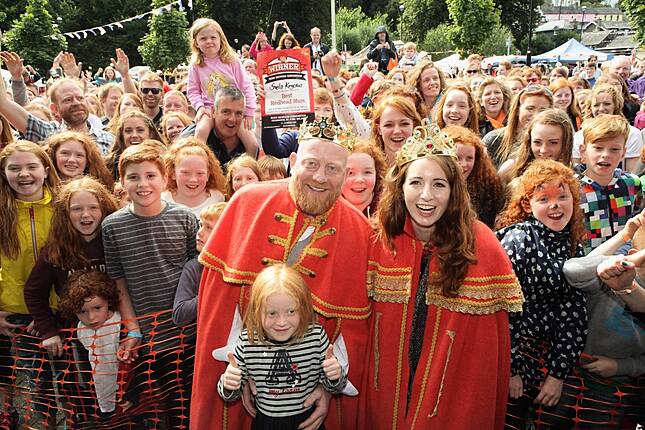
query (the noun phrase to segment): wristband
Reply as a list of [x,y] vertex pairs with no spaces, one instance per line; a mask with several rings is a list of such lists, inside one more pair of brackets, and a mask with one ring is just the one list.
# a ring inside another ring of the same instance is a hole
[[628,295],[632,293],[633,289],[638,287],[638,284],[634,281],[633,280],[631,287],[620,290],[612,290],[614,294],[619,295]]
[[628,233],[624,233],[621,237],[622,241],[626,243],[631,241],[632,238],[631,237]]
[[338,80],[338,78],[336,77],[331,76],[327,76],[328,81],[330,82],[334,82]]
[[143,337],[142,333],[138,331],[128,331],[126,337],[131,337],[135,338],[142,339]]

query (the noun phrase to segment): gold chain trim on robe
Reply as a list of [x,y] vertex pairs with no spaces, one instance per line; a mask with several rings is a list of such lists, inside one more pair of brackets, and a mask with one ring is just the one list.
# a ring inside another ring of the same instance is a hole
[[225,401],[224,404],[223,419],[222,421],[223,429],[228,429],[228,405]]
[[395,268],[385,267],[374,261],[368,261],[368,267],[369,267],[367,276],[368,290],[368,296],[373,300],[378,302],[399,303],[405,303],[409,302],[411,288],[410,285],[412,277],[412,271],[411,267],[407,267]]
[[426,304],[433,304],[455,312],[478,315],[490,314],[504,310],[510,312],[521,312],[524,299],[520,285],[515,275],[511,274],[483,277],[466,277],[463,284],[459,288],[456,297],[448,297],[443,295],[440,287],[436,284],[432,284],[432,288],[428,288],[426,295]]
[[420,393],[411,427],[411,430],[414,429],[423,400],[428,378],[430,369],[432,365],[435,350],[437,342],[438,334],[441,318],[442,309],[438,306],[437,308],[430,349],[424,372]]
[[[203,249],[197,260],[206,268],[219,272],[222,276],[223,280],[230,283],[251,285],[257,274],[257,272],[237,270],[226,265],[223,260],[216,257],[205,249]],[[216,263],[217,263],[221,266],[216,266],[206,259],[206,258],[210,259]],[[230,277],[234,274],[240,277]]]
[[428,415],[428,418],[432,418],[438,414],[438,409],[440,400],[442,396],[445,378],[451,356],[452,349],[456,335],[456,332],[450,330],[446,330],[446,333],[450,339],[450,343],[448,347],[446,362],[445,361],[442,377],[440,383],[439,390],[435,406],[432,413]]
[[336,327],[333,334],[331,338],[329,339],[332,344],[335,342],[340,333],[341,327],[342,318],[337,318],[336,321]]
[[400,336],[399,345],[397,365],[397,376],[394,397],[394,405],[392,423],[392,429],[396,430],[398,421],[398,411],[401,385],[403,362],[403,353],[405,341],[405,331],[407,323],[408,304],[406,302],[403,306],[402,315]]
[[374,388],[377,392],[379,389],[378,382],[380,357],[379,344],[379,329],[380,319],[382,316],[382,312],[377,312],[375,317],[374,330],[374,346],[375,344],[374,353],[374,380],[373,382]]

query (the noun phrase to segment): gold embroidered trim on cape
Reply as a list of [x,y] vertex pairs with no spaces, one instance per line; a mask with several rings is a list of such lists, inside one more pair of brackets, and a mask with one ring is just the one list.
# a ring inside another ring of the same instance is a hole
[[374,379],[373,381],[374,389],[378,391],[379,390],[378,383],[380,357],[379,344],[379,330],[380,320],[383,314],[380,312],[375,313],[374,334],[374,355],[373,353],[374,359]]
[[430,368],[432,367],[434,355],[436,347],[439,329],[441,318],[442,308],[437,308],[430,349],[424,372],[419,398],[416,406],[414,416],[411,427],[411,430],[415,427],[420,409],[422,404],[425,392],[429,374]]
[[406,302],[403,306],[401,321],[400,338],[398,352],[396,382],[394,397],[394,405],[392,423],[392,429],[396,430],[397,426],[399,401],[401,389],[401,385],[403,362],[403,353],[405,341],[408,308],[408,304]]
[[428,418],[432,418],[438,414],[438,409],[440,400],[442,396],[445,378],[450,360],[453,345],[456,334],[457,333],[451,330],[446,330],[446,333],[450,339],[450,343],[448,347],[447,356],[444,366],[443,373],[440,382],[439,390],[435,406],[431,414],[428,415]]

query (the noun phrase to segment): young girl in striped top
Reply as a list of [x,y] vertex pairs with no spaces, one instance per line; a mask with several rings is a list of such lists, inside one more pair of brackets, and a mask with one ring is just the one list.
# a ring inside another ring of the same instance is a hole
[[229,363],[218,384],[218,392],[225,401],[232,401],[239,398],[243,387],[250,379],[254,381],[257,389],[255,404],[257,411],[253,421],[252,429],[278,428],[295,430],[314,411],[304,406],[304,402],[320,383],[330,393],[341,393],[347,382],[347,374],[333,354],[333,349],[322,326],[316,323],[308,287],[297,271],[285,265],[274,265],[262,271],[257,277],[252,287],[250,299],[244,319],[245,327],[239,338],[234,352],[228,352],[227,356]]

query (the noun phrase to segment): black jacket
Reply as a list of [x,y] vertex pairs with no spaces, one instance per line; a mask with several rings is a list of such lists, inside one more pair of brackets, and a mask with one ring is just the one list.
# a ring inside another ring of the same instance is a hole
[[[373,39],[369,46],[367,56],[368,59],[379,63],[378,67],[378,71],[387,75],[388,71],[387,67],[390,59],[397,59],[396,47],[392,41],[390,41],[389,35],[384,26],[379,26],[377,29],[374,40]],[[386,35],[385,43],[390,47],[386,48],[376,48],[380,44],[378,36],[379,33],[385,33]]]
[[[303,48],[308,48],[310,53],[310,59],[312,67],[313,67],[315,59],[313,54],[312,43],[311,41],[303,46]],[[320,48],[323,56],[327,54],[330,50],[328,46],[321,42],[320,44]],[[321,69],[322,67],[322,62],[321,64]]]

